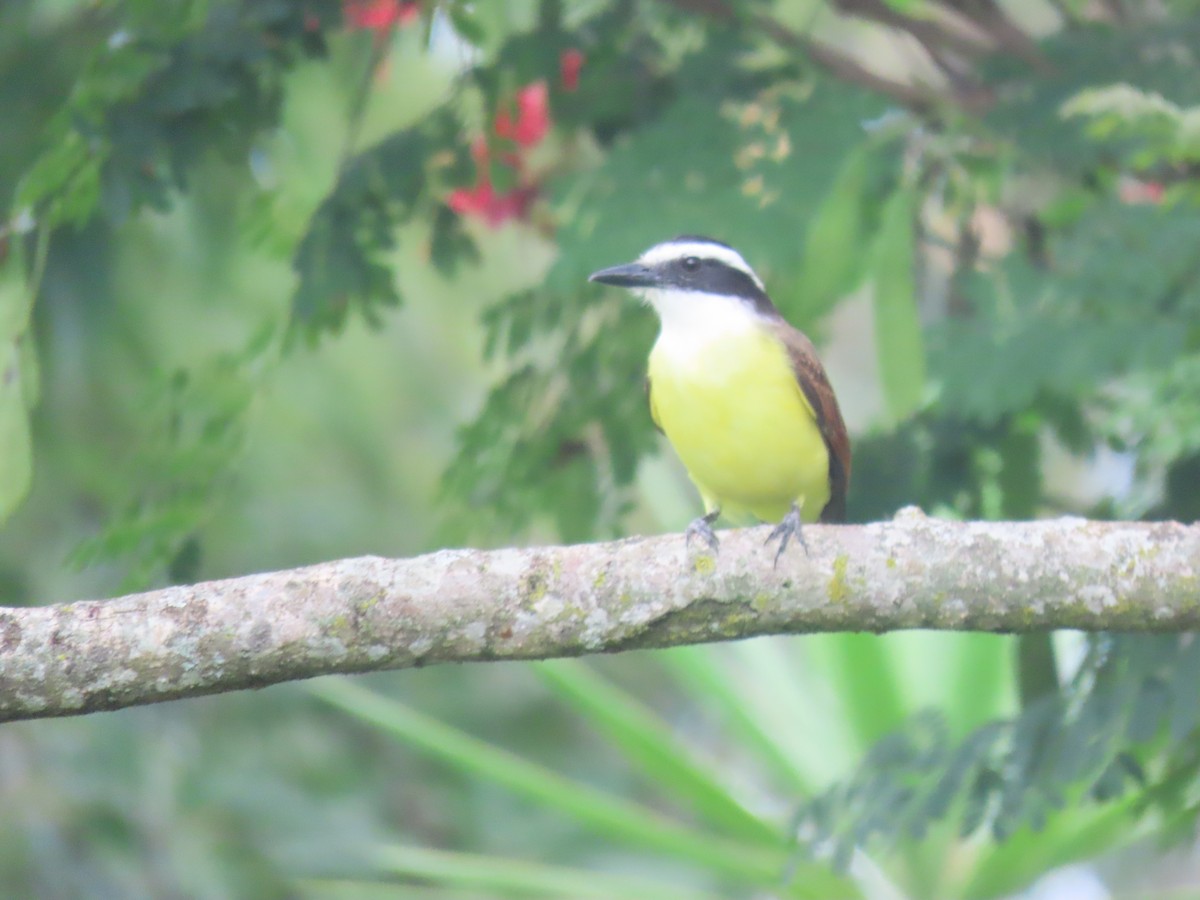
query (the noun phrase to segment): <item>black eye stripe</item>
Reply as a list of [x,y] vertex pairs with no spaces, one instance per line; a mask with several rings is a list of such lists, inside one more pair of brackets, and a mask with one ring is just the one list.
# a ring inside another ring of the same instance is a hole
[[661,288],[675,287],[687,291],[701,292],[736,297],[749,302],[760,312],[766,315],[778,315],[763,289],[752,274],[719,258],[695,255],[677,257],[653,265],[658,274],[657,286]]

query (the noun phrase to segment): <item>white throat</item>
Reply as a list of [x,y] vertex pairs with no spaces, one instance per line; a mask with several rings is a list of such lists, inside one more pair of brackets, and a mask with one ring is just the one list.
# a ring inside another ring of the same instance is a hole
[[643,299],[657,311],[662,326],[654,351],[682,361],[709,355],[713,346],[735,335],[763,327],[767,320],[747,302],[735,297],[725,295],[668,289],[646,289],[640,292]]

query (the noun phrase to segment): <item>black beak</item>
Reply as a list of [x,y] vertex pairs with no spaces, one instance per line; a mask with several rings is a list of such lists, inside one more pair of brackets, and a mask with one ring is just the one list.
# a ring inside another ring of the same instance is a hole
[[652,269],[640,263],[632,263],[603,269],[594,273],[589,276],[589,281],[627,288],[650,287],[658,284],[658,277]]

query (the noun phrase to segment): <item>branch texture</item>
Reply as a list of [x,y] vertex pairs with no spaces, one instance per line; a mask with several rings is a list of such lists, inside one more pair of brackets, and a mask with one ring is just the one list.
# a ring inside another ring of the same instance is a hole
[[548,658],[777,634],[922,628],[1024,632],[1063,628],[1122,631],[1180,631],[1200,628],[1200,525],[1112,523],[1067,519],[1021,523],[955,523],[905,509],[893,521],[861,526],[810,526],[804,529],[809,553],[795,546],[772,568],[773,551],[762,546],[767,528],[723,532],[720,556],[688,555],[680,534],[603,544],[486,551],[446,550],[411,559],[358,558],[117,598],[32,608],[0,608],[0,720],[76,714],[264,685],[325,674],[401,668],[444,662]]

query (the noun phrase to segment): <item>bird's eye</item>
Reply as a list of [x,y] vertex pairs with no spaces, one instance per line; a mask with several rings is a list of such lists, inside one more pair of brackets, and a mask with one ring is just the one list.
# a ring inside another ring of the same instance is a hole
[[685,270],[691,272],[697,271],[701,264],[700,258],[694,257],[687,257],[682,260],[682,265]]

